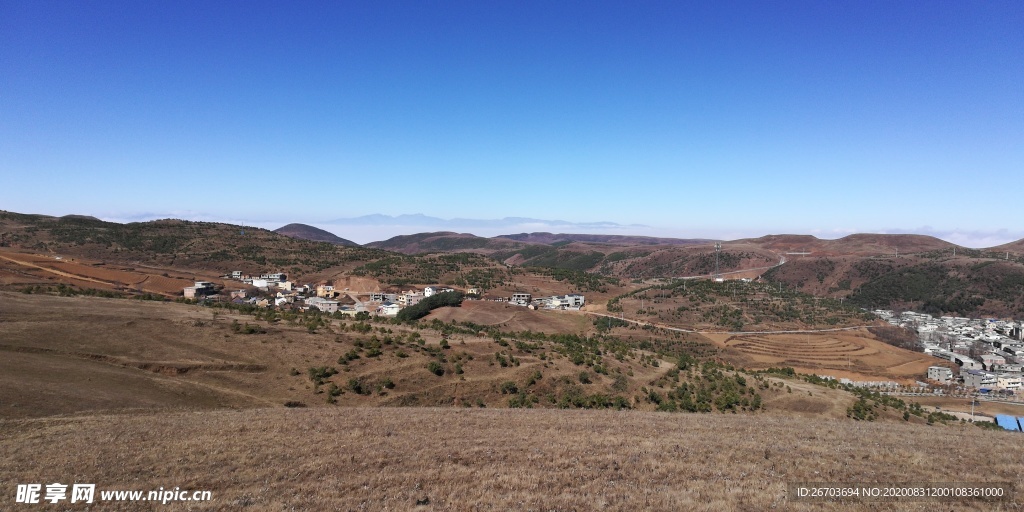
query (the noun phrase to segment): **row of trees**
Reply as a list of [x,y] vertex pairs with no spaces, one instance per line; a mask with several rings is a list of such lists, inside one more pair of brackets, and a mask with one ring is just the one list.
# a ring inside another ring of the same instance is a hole
[[414,321],[427,315],[432,310],[438,308],[447,306],[456,307],[460,306],[464,297],[461,292],[454,291],[439,293],[426,298],[415,305],[401,309],[396,317],[397,320],[405,322]]

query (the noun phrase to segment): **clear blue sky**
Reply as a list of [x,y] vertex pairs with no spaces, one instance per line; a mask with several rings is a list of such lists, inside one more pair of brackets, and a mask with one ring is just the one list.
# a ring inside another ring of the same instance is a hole
[[1024,235],[1020,203],[1024,168],[1024,1],[517,2],[61,2],[0,0],[0,209],[47,214],[81,213],[110,218],[174,215],[262,222],[316,222],[375,213],[492,219],[508,216],[650,225],[654,234],[702,236],[796,232],[820,234],[901,230],[1016,238]]

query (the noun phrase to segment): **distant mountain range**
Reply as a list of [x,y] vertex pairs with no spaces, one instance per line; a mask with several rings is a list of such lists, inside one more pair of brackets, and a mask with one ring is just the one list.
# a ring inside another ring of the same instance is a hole
[[570,234],[564,233],[554,234],[547,232],[536,232],[505,235],[501,235],[494,238],[502,238],[514,240],[526,243],[531,243],[551,245],[570,242],[605,243],[619,245],[693,245],[706,244],[715,241],[707,239],[686,239],[620,235],[590,234]]
[[419,214],[406,214],[395,216],[374,214],[351,218],[340,218],[325,222],[327,224],[377,226],[406,226],[413,227],[418,226],[429,227],[432,232],[440,229],[461,230],[470,229],[489,229],[521,226],[566,227],[574,229],[592,229],[596,230],[632,227],[647,227],[639,224],[626,225],[610,222],[585,222],[581,223],[558,220],[550,220],[521,217],[506,217],[499,219],[473,219],[461,218],[445,219]]

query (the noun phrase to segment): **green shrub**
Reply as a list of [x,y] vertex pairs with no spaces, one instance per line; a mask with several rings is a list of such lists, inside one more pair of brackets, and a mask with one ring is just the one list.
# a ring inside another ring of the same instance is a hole
[[443,376],[445,372],[443,365],[436,361],[432,361],[427,365],[427,369],[432,373],[438,376]]

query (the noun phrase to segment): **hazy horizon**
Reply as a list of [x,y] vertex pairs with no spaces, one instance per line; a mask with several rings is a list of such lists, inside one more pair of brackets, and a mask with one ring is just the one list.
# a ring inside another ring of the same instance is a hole
[[[999,231],[995,232],[970,232],[936,229],[928,226],[912,229],[799,231],[781,229],[772,231],[741,230],[683,229],[641,225],[625,225],[604,221],[581,223],[547,219],[442,219],[419,214],[403,214],[394,216],[376,213],[350,218],[329,219],[308,219],[240,218],[222,217],[196,212],[146,213],[122,216],[80,212],[56,211],[17,212],[17,213],[59,216],[70,215],[90,215],[105,221],[122,223],[137,222],[171,218],[194,221],[217,222],[256,227],[272,230],[294,223],[310,225],[330,232],[340,237],[362,244],[386,240],[395,236],[428,232],[449,231],[487,237],[538,232],[658,237],[663,238],[733,240],[783,234],[810,235],[829,240],[860,233],[893,234],[914,234],[932,236],[965,247],[979,249],[992,247],[1024,239],[1024,232]],[[401,221],[416,217],[417,223]],[[376,218],[371,222],[365,222],[370,217]],[[527,220],[532,222],[514,222],[518,220]]]

